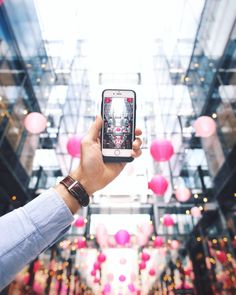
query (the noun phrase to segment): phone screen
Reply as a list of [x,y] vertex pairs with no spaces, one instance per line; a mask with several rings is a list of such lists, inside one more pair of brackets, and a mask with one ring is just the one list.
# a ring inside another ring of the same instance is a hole
[[134,98],[130,97],[109,97],[105,96],[103,101],[104,113],[103,111],[104,117],[103,146],[104,149],[132,149],[132,142],[134,111]]

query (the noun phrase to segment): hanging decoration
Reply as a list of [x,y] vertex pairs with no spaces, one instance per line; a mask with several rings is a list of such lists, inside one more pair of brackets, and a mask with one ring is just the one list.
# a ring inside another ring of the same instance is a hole
[[200,208],[195,206],[196,207],[192,207],[190,211],[192,216],[195,217],[200,217],[201,216],[201,212]]
[[142,252],[141,257],[142,261],[146,261],[145,262],[149,260],[150,259],[150,255],[148,253],[144,252]]
[[91,276],[96,276],[96,270],[94,269],[90,272]]
[[85,221],[83,217],[81,216],[79,216],[76,220],[74,224],[72,224],[76,227],[81,227],[85,226]]
[[103,292],[106,294],[110,293],[111,291],[111,285],[108,283],[106,283],[103,288]]
[[156,248],[159,248],[163,246],[164,242],[162,237],[158,236],[156,236],[153,242],[153,246]]
[[174,225],[174,221],[171,215],[170,214],[166,214],[165,216],[164,214],[163,220],[163,224],[164,226],[169,227]]
[[97,256],[97,261],[100,263],[102,263],[106,261],[106,255],[102,253],[99,253],[98,258]]
[[118,244],[123,246],[127,244],[128,242],[129,244],[130,238],[130,233],[129,235],[128,231],[124,230],[119,230],[115,235],[115,239],[117,243]]
[[180,187],[176,189],[175,192],[176,199],[180,202],[184,202],[188,201],[191,197],[191,191],[186,187]]
[[24,125],[27,131],[33,134],[38,134],[42,132],[46,129],[47,124],[47,120],[45,116],[42,114],[38,112],[31,112],[25,117],[24,121]]
[[77,242],[77,248],[80,249],[86,248],[87,245],[86,240],[84,237],[78,237]]
[[119,277],[119,281],[122,282],[124,282],[126,280],[126,276],[124,275],[120,275]]
[[156,273],[154,269],[151,268],[149,271],[149,275],[151,276],[155,276]]
[[141,261],[139,264],[139,268],[140,270],[144,270],[146,267],[146,262],[145,261]]
[[135,292],[136,290],[136,289],[133,283],[129,283],[131,284],[128,284],[128,288],[130,292]]
[[81,142],[82,138],[76,135],[73,136],[68,139],[67,145],[66,147],[69,154],[73,157],[75,157],[80,158],[81,148]]
[[211,117],[207,116],[202,116],[198,118],[194,123],[195,134],[197,137],[201,137],[206,138],[211,136],[216,133],[216,122]]
[[154,160],[159,162],[168,161],[172,156],[174,152],[174,149],[172,144],[169,140],[163,139],[155,139],[151,144],[150,148],[150,152]]
[[155,194],[159,196],[163,196],[165,193],[168,187],[168,183],[164,176],[157,174],[158,175],[154,175],[151,180],[148,184],[148,188],[152,190]]
[[171,248],[175,250],[178,249],[180,244],[178,240],[172,240],[170,246],[171,244]]

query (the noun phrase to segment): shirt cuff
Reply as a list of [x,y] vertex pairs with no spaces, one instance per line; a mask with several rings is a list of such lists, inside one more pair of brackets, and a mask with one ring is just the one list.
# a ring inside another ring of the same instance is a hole
[[23,209],[28,217],[29,217],[37,229],[37,230],[41,235],[48,245],[52,243],[58,236],[60,232],[62,232],[72,223],[74,219],[72,214],[68,207],[62,198],[53,187],[43,193],[38,197],[24,206]]

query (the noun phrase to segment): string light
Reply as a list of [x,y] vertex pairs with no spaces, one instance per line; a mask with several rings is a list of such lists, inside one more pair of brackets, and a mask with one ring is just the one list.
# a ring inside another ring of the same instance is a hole
[[211,258],[209,259],[212,264],[216,264],[216,262],[214,258]]
[[197,199],[199,197],[198,194],[194,194],[194,198]]
[[203,203],[204,201],[206,203],[208,200],[205,196],[203,199]]
[[212,116],[212,118],[216,119],[217,118],[217,114],[215,113],[213,113]]
[[213,239],[212,242],[213,244],[217,244],[217,240],[215,239]]
[[199,243],[201,241],[201,237],[198,236],[196,239]]
[[14,202],[17,198],[14,194],[11,198]]

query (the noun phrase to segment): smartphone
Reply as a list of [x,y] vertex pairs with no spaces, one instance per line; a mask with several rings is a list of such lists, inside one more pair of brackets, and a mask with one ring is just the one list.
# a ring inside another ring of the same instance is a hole
[[103,122],[103,125],[101,133],[101,143],[103,159],[106,162],[130,162],[134,159],[131,155],[132,148],[132,144],[134,140],[135,136],[136,110],[136,95],[135,91],[131,90],[115,89],[107,89],[102,92],[102,103],[101,110]]

